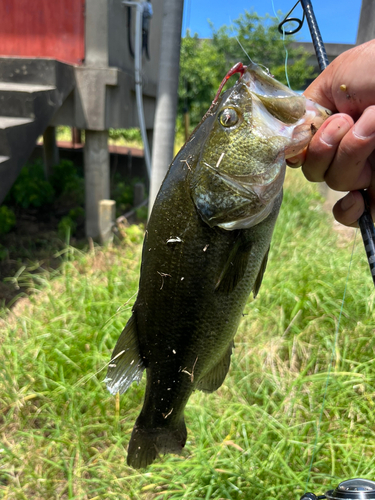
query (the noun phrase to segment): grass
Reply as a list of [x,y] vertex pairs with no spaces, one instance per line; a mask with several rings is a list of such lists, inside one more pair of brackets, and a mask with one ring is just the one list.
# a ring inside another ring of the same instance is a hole
[[290,172],[285,199],[274,236],[268,268],[257,300],[248,302],[236,339],[236,347],[230,372],[223,386],[211,396],[196,392],[190,399],[186,413],[188,441],[181,457],[167,455],[144,471],[135,471],[126,466],[126,449],[134,421],[141,407],[145,383],[134,385],[119,400],[109,395],[102,382],[111,350],[130,312],[138,284],[142,230],[134,225],[128,229],[121,244],[103,249],[95,248],[85,253],[67,247],[61,255],[63,264],[55,274],[19,275],[17,280],[26,282],[35,290],[30,299],[21,299],[11,312],[4,310],[0,330],[0,499],[122,499],[127,500],[218,499],[241,500],[298,499],[305,490],[312,456],[316,451],[307,490],[320,494],[345,479],[359,476],[375,479],[375,421],[375,343],[373,314],[375,295],[362,244],[358,236],[355,249],[318,436],[317,432],[352,247],[352,237],[332,230],[332,218],[324,212],[315,187],[304,182],[299,172]]

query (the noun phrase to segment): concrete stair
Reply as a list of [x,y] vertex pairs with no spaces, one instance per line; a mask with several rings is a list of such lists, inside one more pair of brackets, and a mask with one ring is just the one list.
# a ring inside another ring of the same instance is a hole
[[74,70],[72,66],[50,59],[35,59],[0,57],[0,203],[2,203],[6,195],[13,184],[34,148],[38,137],[42,135],[54,115],[75,86]]

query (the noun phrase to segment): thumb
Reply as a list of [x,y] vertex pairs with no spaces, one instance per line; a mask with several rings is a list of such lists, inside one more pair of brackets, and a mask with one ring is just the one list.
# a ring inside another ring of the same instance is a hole
[[303,95],[307,98],[312,100],[334,112],[338,111],[335,105],[331,90],[332,76],[332,66],[328,66],[309,86],[304,92]]

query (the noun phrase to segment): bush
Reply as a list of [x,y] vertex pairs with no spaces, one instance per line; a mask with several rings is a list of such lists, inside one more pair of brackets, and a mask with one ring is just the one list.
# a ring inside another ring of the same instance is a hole
[[44,169],[42,160],[37,160],[32,164],[28,164],[24,166],[18,178],[12,188],[7,198],[9,200],[13,200],[18,205],[23,208],[36,207],[40,207],[44,205],[52,203],[55,195],[54,187],[45,179]]
[[7,196],[6,201],[17,205],[23,208],[35,207],[38,208],[50,204],[58,197],[60,202],[68,201],[70,205],[79,205],[84,203],[84,182],[82,177],[78,174],[77,169],[71,161],[67,160],[61,160],[59,164],[53,167],[53,172],[49,180],[46,180],[44,170],[43,161],[39,159],[34,162],[24,166],[18,178]]
[[78,225],[83,222],[84,216],[84,208],[78,207],[69,211],[69,214],[61,219],[58,225],[58,233],[61,239],[65,238],[67,234],[71,237],[75,232]]
[[58,165],[54,166],[50,181],[55,191],[57,196],[68,197],[73,202],[77,204],[82,204],[84,201],[84,179],[79,175],[75,166],[70,160],[61,160]]
[[138,128],[120,129],[114,129],[110,128],[109,131],[109,138],[113,140],[124,139],[125,141],[142,143],[142,139],[140,131]]
[[136,216],[138,221],[145,222],[147,222],[148,212],[148,205],[144,205],[144,206],[137,208],[135,212],[136,212]]
[[134,196],[133,191],[133,186],[130,182],[118,181],[115,185],[112,191],[112,198],[116,201],[116,205],[118,209],[122,212],[129,210],[133,204],[133,200]]
[[4,205],[0,207],[0,235],[6,234],[15,226],[16,222],[16,217],[12,209],[8,208],[8,207]]
[[[111,195],[111,199],[116,200],[116,210],[119,215],[123,214],[131,209],[134,205],[134,185],[140,182],[144,182],[144,179],[137,177],[130,179],[124,179],[121,175],[116,175],[114,184],[112,190]],[[147,192],[145,192],[145,197],[148,197]]]

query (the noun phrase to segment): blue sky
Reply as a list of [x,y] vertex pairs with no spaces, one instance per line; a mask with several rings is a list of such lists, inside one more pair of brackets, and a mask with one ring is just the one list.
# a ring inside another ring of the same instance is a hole
[[[209,37],[211,32],[208,21],[209,19],[217,28],[224,24],[228,25],[242,13],[246,10],[253,11],[262,16],[268,13],[273,15],[273,4],[276,11],[281,11],[285,14],[293,7],[297,0],[195,0],[185,0],[184,7],[183,34],[189,27],[192,33],[197,32],[201,38]],[[314,11],[324,42],[343,43],[355,43],[361,6],[361,0],[312,0]],[[305,20],[304,27],[296,36],[299,41],[311,41],[309,31]],[[293,13],[302,16],[302,9],[299,4]]]

